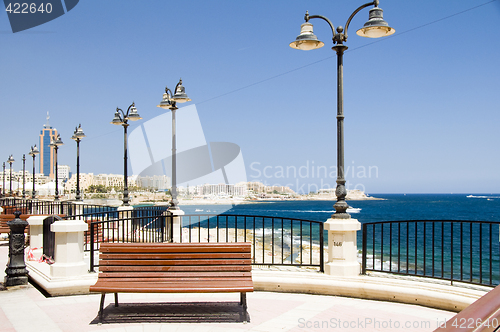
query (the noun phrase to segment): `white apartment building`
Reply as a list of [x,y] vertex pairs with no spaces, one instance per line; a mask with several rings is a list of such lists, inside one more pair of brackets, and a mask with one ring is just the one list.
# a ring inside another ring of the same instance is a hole
[[164,175],[158,176],[160,175],[155,175],[153,176],[137,176],[136,180],[135,180],[137,187],[144,188],[150,188],[158,190],[165,190],[171,187],[170,177],[168,177]]
[[58,165],[58,175],[59,183],[66,181],[70,178],[70,166],[66,165]]

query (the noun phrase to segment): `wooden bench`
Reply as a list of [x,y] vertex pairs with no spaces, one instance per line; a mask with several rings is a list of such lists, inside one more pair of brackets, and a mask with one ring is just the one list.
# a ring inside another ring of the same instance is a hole
[[251,243],[145,243],[102,243],[100,247],[99,273],[97,283],[90,287],[90,292],[102,292],[99,313],[99,323],[102,323],[105,293],[115,293],[115,307],[118,306],[118,293],[122,292],[133,293],[199,293],[240,292],[240,304],[243,308],[244,316],[244,321],[248,321],[246,298],[246,292],[253,292],[253,284],[251,276]]
[[[15,215],[13,214],[8,214],[2,213],[4,214],[0,214],[0,233],[10,233],[10,227],[6,223],[15,219]],[[21,214],[20,217],[21,220],[26,220],[32,215],[28,214]],[[25,233],[29,233],[29,227],[25,227]]]

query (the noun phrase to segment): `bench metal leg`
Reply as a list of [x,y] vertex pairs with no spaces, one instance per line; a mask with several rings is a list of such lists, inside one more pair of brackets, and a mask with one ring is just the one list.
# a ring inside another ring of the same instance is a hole
[[242,307],[244,318],[243,317],[243,322],[246,324],[249,320],[247,309],[246,293],[245,292],[241,292],[240,295],[240,304]]
[[114,293],[115,305],[115,307],[118,307],[119,306],[118,297],[118,293]]
[[102,293],[101,297],[99,313],[98,312],[99,320],[99,324],[102,324],[103,313],[103,309],[105,297],[105,293]]

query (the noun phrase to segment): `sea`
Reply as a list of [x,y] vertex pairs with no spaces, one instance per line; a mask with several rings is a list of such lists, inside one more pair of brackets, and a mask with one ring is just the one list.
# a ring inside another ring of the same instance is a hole
[[[368,240],[367,255],[369,265],[377,270],[392,271],[405,271],[411,274],[459,279],[482,284],[495,285],[500,283],[500,233],[499,229],[500,215],[500,194],[373,194],[378,200],[347,201],[350,207],[348,211],[352,217],[364,223],[388,221],[431,220],[487,221],[496,222],[493,227],[489,224],[467,223],[451,223],[404,223],[400,226],[403,233],[408,229],[410,237],[400,237],[402,247],[396,250],[389,239],[397,235],[397,227],[390,235],[388,227],[367,228],[375,233],[376,241]],[[334,212],[333,205],[336,201],[312,200],[298,201],[261,201],[257,203],[241,204],[232,206],[218,205],[192,205],[180,206],[188,214],[219,214],[262,216],[282,218],[293,218],[323,222],[329,219]],[[291,234],[297,234],[298,223],[286,230],[287,234],[285,241],[290,247],[309,241],[311,235],[313,243],[319,243],[319,233],[317,229],[310,232],[306,230],[305,239]],[[276,238],[280,238],[282,231],[271,231],[271,223],[269,219],[257,226],[258,230],[255,235],[264,242],[264,238],[269,239],[272,232]],[[362,236],[357,234],[358,260],[361,260]],[[436,232],[434,237],[429,237],[434,226]],[[203,227],[207,227],[207,223],[199,223]],[[401,259],[399,251],[406,256]],[[435,249],[431,249],[431,243],[435,244]],[[448,250],[453,247],[453,254]],[[455,238],[451,245],[451,237]],[[387,254],[392,250],[392,255]]]
[[[352,218],[358,219],[362,223],[366,222],[412,220],[458,220],[481,221],[500,221],[500,194],[373,194],[372,196],[381,199],[376,200],[347,201],[350,207],[348,211]],[[180,207],[187,214],[227,214],[271,216],[286,218],[294,218],[318,221],[326,221],[335,211],[333,207],[335,201],[317,200],[282,200],[280,201],[260,201],[256,203],[249,203],[233,205],[185,205]]]

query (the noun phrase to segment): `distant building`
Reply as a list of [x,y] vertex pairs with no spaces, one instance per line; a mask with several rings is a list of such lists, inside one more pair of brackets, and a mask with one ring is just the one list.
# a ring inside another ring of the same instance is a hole
[[68,180],[71,177],[70,166],[66,165],[58,165],[58,178],[60,182],[64,182]]
[[39,149],[40,153],[39,158],[39,165],[40,173],[53,179],[54,179],[54,167],[55,161],[54,150],[50,145],[52,137],[57,136],[57,130],[49,125],[49,115],[47,111],[47,124],[45,124],[43,129],[41,130],[40,135]]
[[170,188],[171,184],[170,183],[170,178],[165,175],[156,175],[152,176],[137,176],[136,181],[136,185],[141,188],[148,189],[165,190],[169,188]]

